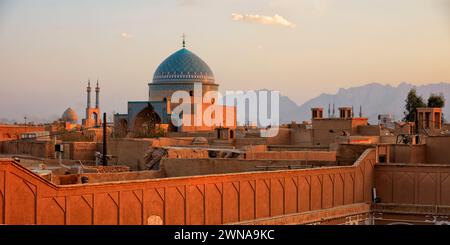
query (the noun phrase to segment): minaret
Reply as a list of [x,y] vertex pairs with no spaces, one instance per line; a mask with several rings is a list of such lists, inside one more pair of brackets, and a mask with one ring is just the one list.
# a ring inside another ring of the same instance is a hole
[[354,108],[352,104],[351,111],[352,109],[351,114],[352,119],[354,116]]
[[96,96],[96,101],[95,108],[99,109],[97,108],[99,108],[99,95],[100,89],[98,81],[98,78],[97,81],[95,90]]
[[87,110],[91,108],[91,91],[90,80],[88,80],[87,95],[87,108],[86,108]]
[[360,105],[359,116],[361,119],[362,115],[362,105]]

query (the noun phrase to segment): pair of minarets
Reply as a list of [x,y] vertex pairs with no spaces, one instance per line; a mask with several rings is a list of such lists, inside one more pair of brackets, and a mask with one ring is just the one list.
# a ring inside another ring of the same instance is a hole
[[[90,80],[88,80],[87,95],[87,109],[90,109],[91,107],[91,89]],[[98,81],[98,79],[96,85],[95,89],[96,97],[95,108],[99,109],[99,95],[100,89]]]

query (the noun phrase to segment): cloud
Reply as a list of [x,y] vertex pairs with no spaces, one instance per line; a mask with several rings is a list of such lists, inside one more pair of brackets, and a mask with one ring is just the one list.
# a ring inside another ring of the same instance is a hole
[[255,14],[244,14],[232,13],[232,19],[235,21],[241,21],[245,22],[256,23],[266,25],[279,25],[287,27],[293,28],[297,25],[287,20],[283,17],[277,14],[273,16],[267,16]]
[[119,35],[123,38],[126,39],[134,37],[134,36],[126,32],[123,32]]

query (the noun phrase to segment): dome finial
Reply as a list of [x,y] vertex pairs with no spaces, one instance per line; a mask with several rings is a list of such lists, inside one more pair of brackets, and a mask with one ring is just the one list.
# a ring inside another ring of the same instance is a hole
[[185,42],[186,35],[183,33],[182,36],[182,47],[185,48],[186,47]]

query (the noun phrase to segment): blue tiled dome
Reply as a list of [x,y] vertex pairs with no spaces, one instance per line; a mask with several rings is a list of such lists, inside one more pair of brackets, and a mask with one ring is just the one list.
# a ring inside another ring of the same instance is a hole
[[77,123],[78,119],[77,113],[71,108],[69,106],[64,112],[61,117],[61,120],[65,122],[74,123],[74,124]]
[[159,65],[154,74],[153,78],[153,82],[195,82],[210,83],[214,83],[214,76],[212,71],[206,63],[199,57],[190,51],[185,48],[182,48],[168,57]]

